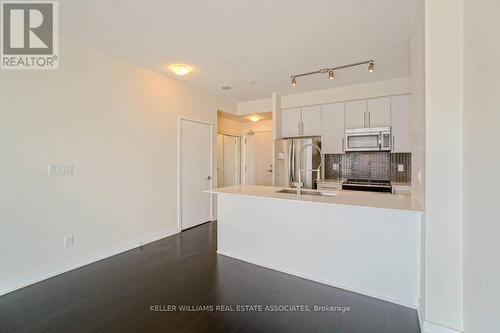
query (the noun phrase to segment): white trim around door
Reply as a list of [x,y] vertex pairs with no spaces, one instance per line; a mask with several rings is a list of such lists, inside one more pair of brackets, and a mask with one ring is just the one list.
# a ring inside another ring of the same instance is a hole
[[[183,177],[182,168],[182,125],[183,121],[191,122],[205,125],[209,126],[210,130],[210,171],[208,177],[210,177],[209,182],[209,188],[212,189],[214,180],[213,171],[214,135],[213,123],[198,120],[182,116],[178,116],[177,153],[177,223],[179,230],[183,230],[182,225],[182,175]],[[213,194],[210,194],[210,217],[212,220],[214,219]]]

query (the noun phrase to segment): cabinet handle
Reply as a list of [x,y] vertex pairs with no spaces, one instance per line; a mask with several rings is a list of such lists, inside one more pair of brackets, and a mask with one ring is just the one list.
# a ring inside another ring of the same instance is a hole
[[372,112],[368,111],[368,127],[371,127],[371,113]]
[[395,149],[395,145],[394,147],[395,141],[394,135],[392,135],[392,141],[391,150],[394,151]]
[[345,137],[342,137],[342,152],[345,152]]

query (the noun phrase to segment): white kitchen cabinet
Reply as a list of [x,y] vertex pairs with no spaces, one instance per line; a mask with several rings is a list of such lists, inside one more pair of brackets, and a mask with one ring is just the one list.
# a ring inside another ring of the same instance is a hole
[[345,122],[345,103],[335,103],[329,104],[322,105],[322,119],[323,123],[322,130],[322,149],[325,154],[341,154],[344,150],[343,144],[344,140]]
[[301,130],[302,130],[300,135],[305,136],[317,136],[321,135],[322,129],[322,116],[321,105],[311,106],[301,108],[301,118],[302,126]]
[[367,118],[368,126],[364,126],[367,127],[375,128],[378,127],[391,127],[391,97],[382,97],[380,98],[373,98],[367,100]]
[[282,136],[285,137],[310,136],[319,136],[322,132],[322,122],[321,105],[315,105],[317,106],[312,106],[282,110]]
[[408,153],[412,151],[411,128],[411,116],[410,95],[391,96],[391,117],[393,141],[393,152],[400,153]]
[[300,114],[301,112],[300,108],[290,109],[282,110],[282,137],[295,137],[300,135],[299,132],[301,118]]
[[369,127],[366,123],[367,100],[358,100],[356,101],[345,102],[345,128],[360,128]]

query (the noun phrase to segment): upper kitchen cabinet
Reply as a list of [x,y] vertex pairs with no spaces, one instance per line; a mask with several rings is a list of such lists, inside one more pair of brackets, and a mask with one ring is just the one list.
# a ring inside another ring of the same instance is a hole
[[356,101],[345,102],[345,128],[351,129],[352,128],[359,128],[370,127],[367,123],[367,100],[358,100]]
[[378,127],[387,127],[391,126],[391,97],[382,97],[380,98],[367,99],[367,120],[368,126],[364,126],[373,128]]
[[322,121],[321,108],[320,104],[315,106],[312,106],[282,110],[282,137],[312,136],[320,136],[322,129]]
[[325,154],[341,154],[344,150],[343,144],[344,140],[345,122],[345,103],[335,103],[331,104],[326,104],[322,106],[322,118],[323,122],[322,133],[322,149]]
[[410,95],[391,96],[391,115],[393,142],[393,152],[400,153],[406,153],[411,152],[412,148],[411,139],[411,132]]
[[301,113],[302,131],[301,135],[306,136],[317,136],[321,135],[322,127],[322,116],[321,105],[311,106],[301,108]]
[[282,137],[295,137],[300,135],[301,119],[300,112],[301,114],[300,108],[290,109],[282,110]]

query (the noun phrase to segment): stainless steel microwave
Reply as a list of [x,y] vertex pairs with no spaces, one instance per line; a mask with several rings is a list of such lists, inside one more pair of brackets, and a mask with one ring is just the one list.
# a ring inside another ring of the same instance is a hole
[[370,128],[348,129],[345,130],[345,137],[344,141],[345,147],[345,152],[360,151],[392,151],[391,128],[389,127],[381,127],[379,128]]

